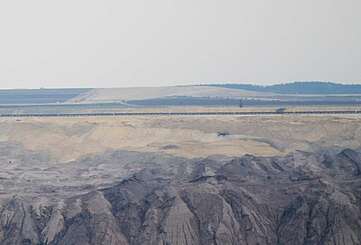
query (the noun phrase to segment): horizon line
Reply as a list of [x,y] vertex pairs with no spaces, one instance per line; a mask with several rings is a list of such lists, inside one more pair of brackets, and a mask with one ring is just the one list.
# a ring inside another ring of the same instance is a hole
[[283,85],[297,83],[319,83],[343,85],[360,85],[361,87],[361,83],[351,82],[325,81],[321,80],[304,80],[306,81],[296,80],[298,81],[276,82],[272,82],[265,84],[260,84],[256,82],[207,82],[203,83],[203,82],[198,83],[186,84],[167,85],[161,86],[162,85],[136,86],[122,86],[116,87],[118,86],[111,87],[105,86],[107,87],[94,87],[90,86],[88,87],[84,86],[68,87],[57,86],[51,87],[39,86],[41,87],[17,87],[9,88],[11,87],[0,88],[0,90],[38,90],[42,89],[46,90],[57,89],[100,89],[123,88],[156,88],[165,87],[200,86],[205,86],[210,85],[208,86],[219,85],[250,85],[254,86],[265,87],[277,85]]

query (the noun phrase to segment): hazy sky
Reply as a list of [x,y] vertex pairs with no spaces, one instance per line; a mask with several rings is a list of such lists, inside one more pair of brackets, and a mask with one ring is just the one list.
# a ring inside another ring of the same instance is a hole
[[361,1],[355,0],[98,0],[0,0],[0,88],[19,87],[96,87],[149,86],[213,82],[241,82],[272,83],[296,80],[327,80],[356,83],[361,82]]

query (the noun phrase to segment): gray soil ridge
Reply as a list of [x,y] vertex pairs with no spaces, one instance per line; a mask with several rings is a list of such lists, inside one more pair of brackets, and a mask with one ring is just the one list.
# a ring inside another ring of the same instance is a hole
[[239,157],[212,156],[207,158],[189,159],[158,154],[116,151],[85,158],[76,163],[68,163],[67,168],[77,167],[69,171],[77,172],[81,176],[91,168],[95,169],[101,165],[104,169],[111,168],[116,177],[106,186],[102,186],[101,181],[87,184],[94,190],[83,190],[74,187],[59,195],[59,189],[44,191],[37,195],[37,184],[29,181],[29,186],[34,185],[33,189],[15,196],[5,196],[1,199],[0,220],[0,244],[69,245],[139,245],[172,244],[217,245],[295,244],[327,244],[338,245],[361,244],[361,201],[360,188],[361,150],[343,149],[324,149],[313,153],[298,151],[285,156],[261,157],[246,155]]

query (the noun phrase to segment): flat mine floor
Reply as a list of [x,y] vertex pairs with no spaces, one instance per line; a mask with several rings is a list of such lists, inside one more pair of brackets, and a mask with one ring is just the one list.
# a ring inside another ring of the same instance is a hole
[[164,116],[139,117],[92,117],[60,118],[6,118],[0,119],[0,140],[3,144],[14,143],[21,145],[24,149],[43,154],[55,161],[65,162],[75,160],[90,154],[100,154],[108,150],[121,150],[163,153],[190,158],[221,154],[231,156],[239,156],[245,154],[251,154],[264,156],[281,155],[297,150],[311,150],[315,147],[337,147],[342,148],[349,147],[356,148],[360,147],[360,126],[361,118],[357,116],[296,116],[278,115],[276,116]]

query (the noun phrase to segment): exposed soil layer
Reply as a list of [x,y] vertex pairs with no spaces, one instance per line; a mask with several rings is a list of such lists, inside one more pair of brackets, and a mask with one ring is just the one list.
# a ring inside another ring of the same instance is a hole
[[337,152],[331,150],[314,153],[304,152],[296,152],[280,157],[259,157],[248,155],[241,157],[215,157],[192,159],[180,158],[149,153],[123,152],[117,151],[98,156],[94,156],[84,160],[94,168],[114,164],[131,163],[132,167],[123,164],[122,169],[129,170],[119,174],[120,179],[106,187],[100,187],[93,183],[94,190],[81,190],[77,189],[61,192],[60,187],[43,191],[39,195],[35,191],[2,199],[0,215],[0,244],[95,244],[122,244],[126,245],[149,244],[288,244],[361,244],[361,204],[360,187],[361,151],[346,149]]

